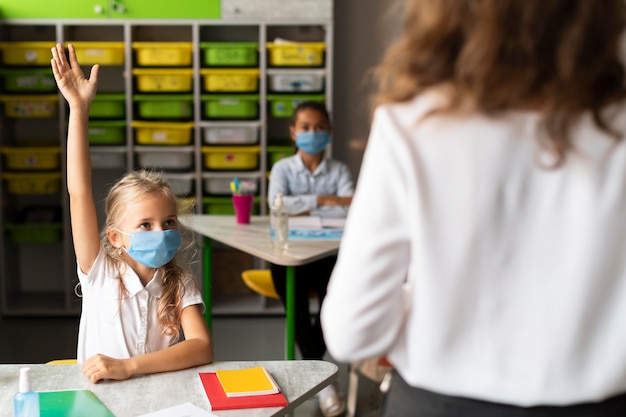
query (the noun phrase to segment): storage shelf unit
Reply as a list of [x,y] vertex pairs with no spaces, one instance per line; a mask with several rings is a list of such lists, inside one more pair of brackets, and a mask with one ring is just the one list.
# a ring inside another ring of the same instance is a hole
[[[164,169],[175,190],[181,197],[194,199],[196,213],[222,213],[232,210],[229,192],[223,188],[235,177],[257,181],[256,213],[267,214],[267,177],[272,161],[290,149],[288,134],[288,108],[300,100],[311,98],[325,101],[330,110],[332,99],[332,24],[330,3],[321,2],[319,18],[291,19],[256,16],[256,9],[246,16],[246,8],[238,9],[240,1],[229,1],[220,20],[78,19],[7,19],[0,22],[0,53],[7,58],[18,42],[42,44],[46,55],[43,63],[31,64],[32,53],[27,51],[23,63],[1,65],[7,69],[49,69],[49,49],[55,43],[75,42],[87,63],[82,67],[87,73],[92,62],[101,64],[99,90],[90,119],[90,129],[94,190],[100,221],[104,219],[102,202],[110,185],[126,172],[143,166]],[[37,93],[37,75],[31,80],[22,80],[23,86],[33,82],[35,93],[0,85],[0,148],[57,147],[58,167],[38,169],[37,164],[16,170],[8,165],[6,154],[0,159],[0,233],[0,288],[3,315],[76,315],[80,310],[80,299],[75,295],[76,267],[69,223],[69,211],[65,180],[65,147],[68,112],[65,102],[55,89],[50,91],[48,77],[41,84],[45,93]],[[31,207],[58,207],[61,213],[56,237],[47,242],[17,238],[8,225]],[[271,56],[266,45],[278,38],[299,42],[304,47],[312,43],[323,44],[320,65],[294,65],[289,59],[303,59],[288,53],[283,64]],[[257,45],[251,57],[242,52],[209,52],[210,45],[227,43],[246,48],[251,43]],[[20,114],[10,113],[19,107],[10,103],[19,95],[35,101]],[[175,56],[179,51],[172,51],[173,61],[168,61],[167,47],[174,42],[190,54],[190,60]],[[288,78],[281,81],[286,91],[269,91],[275,76]],[[13,178],[21,175],[28,186],[44,189],[17,189]],[[305,92],[311,77],[321,79],[322,87]],[[36,118],[27,112],[39,109],[49,112]],[[272,100],[283,100],[281,112],[275,109]],[[167,76],[181,76],[187,80],[167,80]],[[190,82],[189,87],[175,87],[181,82]],[[3,81],[12,74],[0,72]],[[141,49],[156,45],[155,51]],[[36,176],[29,184],[28,174]],[[249,98],[254,105],[243,104]]]

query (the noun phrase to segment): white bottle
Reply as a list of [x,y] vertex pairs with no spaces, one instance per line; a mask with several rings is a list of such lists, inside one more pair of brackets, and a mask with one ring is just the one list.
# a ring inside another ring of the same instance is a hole
[[288,215],[283,206],[282,193],[277,193],[274,203],[270,210],[270,236],[274,246],[284,250],[287,246],[288,234]]
[[37,392],[32,391],[29,372],[31,368],[25,367],[20,369],[19,382],[19,390],[14,396],[14,417],[39,417],[40,415],[39,396]]

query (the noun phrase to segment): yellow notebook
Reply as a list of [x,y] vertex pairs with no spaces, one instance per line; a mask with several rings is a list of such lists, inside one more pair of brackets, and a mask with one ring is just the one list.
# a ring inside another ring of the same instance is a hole
[[227,397],[232,397],[263,395],[275,394],[280,391],[278,386],[264,366],[232,370],[216,370],[215,372],[220,383]]

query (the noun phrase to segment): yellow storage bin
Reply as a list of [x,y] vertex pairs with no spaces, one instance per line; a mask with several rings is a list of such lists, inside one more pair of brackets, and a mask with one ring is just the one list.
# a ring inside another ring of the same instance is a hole
[[135,42],[131,44],[135,51],[137,64],[141,66],[191,66],[192,62],[192,44],[189,42]]
[[7,182],[9,194],[53,194],[58,192],[60,188],[61,173],[3,173],[2,178]]
[[45,66],[49,67],[51,58],[51,50],[55,45],[55,41],[49,42],[4,42],[0,43],[0,48],[2,51],[2,60],[4,64],[9,65]]
[[0,151],[5,157],[5,166],[10,170],[58,170],[60,163],[59,159],[60,149],[57,147],[2,147]]
[[204,90],[207,92],[254,92],[258,90],[259,76],[259,69],[202,69],[201,73],[204,79]]
[[269,60],[269,64],[273,66],[300,66],[304,67],[315,66],[322,66],[324,63],[324,54],[326,46],[324,42],[285,42],[277,43],[269,42],[267,45]]
[[5,114],[9,117],[18,118],[42,118],[54,116],[56,114],[58,107],[58,95],[6,95],[4,96],[0,96],[0,101],[3,101]]
[[137,83],[137,89],[142,92],[186,92],[192,90],[192,85],[193,69],[134,69],[132,74],[136,77]]
[[131,125],[135,128],[136,134],[136,143],[142,145],[187,145],[191,143],[192,131],[194,124],[193,122],[187,123],[174,123],[152,122],[146,122],[134,121]]
[[124,42],[67,42],[66,44],[72,43],[75,48],[77,58],[81,65],[91,65],[95,64],[106,65],[124,65]]
[[234,146],[232,147],[202,147],[202,151],[204,158],[204,165],[206,169],[213,170],[251,170],[258,169],[260,148],[259,146]]

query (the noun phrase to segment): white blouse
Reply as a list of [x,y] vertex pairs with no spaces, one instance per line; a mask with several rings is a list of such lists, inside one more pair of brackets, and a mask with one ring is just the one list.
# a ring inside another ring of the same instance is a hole
[[[614,142],[585,115],[572,131],[575,149],[560,169],[546,169],[537,164],[547,156],[537,147],[537,114],[518,112],[494,119],[478,115],[459,117],[436,115],[420,120],[439,99],[433,92],[405,104],[384,105],[377,110],[337,262],[322,309],[322,322],[329,353],[342,362],[386,354],[408,384],[446,394],[520,405],[559,404],[599,400],[626,391],[626,147],[624,142]],[[626,109],[620,105],[611,125],[626,135]]]
[[[123,359],[167,348],[170,344],[170,336],[162,334],[157,319],[157,303],[162,294],[160,271],[144,286],[132,268],[127,267],[122,279],[128,295],[120,299],[120,284],[116,271],[107,260],[102,247],[88,275],[77,268],[82,294],[82,310],[79,329],[77,356],[79,364],[95,354],[102,354],[119,359]],[[190,276],[185,282],[185,292],[181,308],[196,304],[203,304],[202,295]]]

